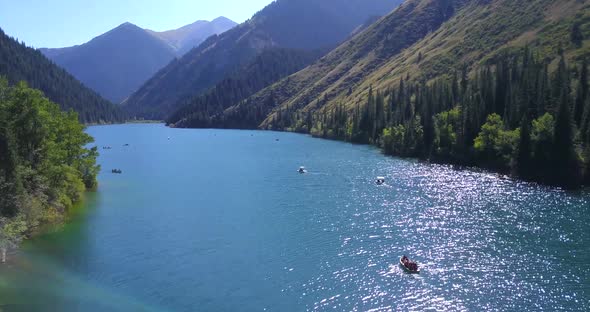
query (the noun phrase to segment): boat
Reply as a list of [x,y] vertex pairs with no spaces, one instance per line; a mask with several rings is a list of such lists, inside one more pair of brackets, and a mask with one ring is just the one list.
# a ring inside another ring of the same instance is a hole
[[306,171],[305,167],[301,166],[298,170],[299,173],[302,174],[307,173],[307,169]]
[[417,263],[411,260],[405,256],[402,256],[400,259],[400,264],[402,267],[406,272],[414,274],[415,273],[420,273],[420,270]]
[[385,177],[377,177],[375,182],[377,185],[381,185],[385,183]]

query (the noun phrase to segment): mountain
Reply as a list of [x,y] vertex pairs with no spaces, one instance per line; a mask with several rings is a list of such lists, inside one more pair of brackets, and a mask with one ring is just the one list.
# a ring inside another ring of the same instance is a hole
[[167,117],[181,105],[185,99],[201,94],[232,73],[250,62],[263,51],[269,48],[283,48],[312,51],[324,48],[331,48],[348,37],[354,29],[365,22],[370,16],[387,14],[402,1],[382,0],[279,0],[272,3],[256,14],[249,20],[220,35],[211,37],[199,46],[161,70],[128,99],[124,103],[126,110],[139,118],[160,119]]
[[209,22],[207,21],[201,20],[174,30],[159,32],[148,30],[148,32],[166,42],[173,47],[176,52],[177,56],[181,56],[193,48],[196,47],[212,35],[220,34],[232,28],[238,24],[233,21],[224,17],[219,17]]
[[212,22],[200,21],[179,29],[159,33],[143,29],[130,23],[125,23],[106,33],[78,46],[56,49],[40,49],[46,56],[65,69],[85,84],[106,98],[115,103],[120,103],[136,90],[149,78],[183,52],[191,48],[209,36],[231,28],[235,24],[224,18],[220,18]]
[[[249,110],[265,110],[268,114],[266,118],[254,122],[248,127],[277,128],[274,122],[277,113],[288,109],[302,115],[332,109],[342,103],[350,110],[357,105],[365,103],[370,88],[382,91],[398,86],[402,78],[408,78],[413,81],[431,81],[466,67],[472,69],[501,52],[528,44],[555,56],[560,41],[567,41],[569,37],[567,31],[576,15],[585,12],[588,1],[565,0],[556,1],[544,0],[527,1],[495,0],[409,0],[387,16],[347,41],[307,68],[259,92],[246,101],[226,110],[224,120],[238,120]],[[247,103],[273,103],[266,107],[249,107]],[[582,49],[567,56],[579,58],[587,50]]]
[[[216,116],[222,116],[225,109],[250,96],[278,80],[300,70],[313,61],[322,53],[321,51],[311,52],[299,50],[280,48],[270,48],[257,55],[253,61],[216,84],[212,89],[198,96],[187,99],[186,103],[180,104],[181,108],[174,113],[167,119],[167,123],[176,127],[186,127],[213,128],[219,125],[231,126],[220,120],[216,120]],[[240,125],[232,125],[237,129]],[[254,115],[254,119],[259,118]]]
[[164,42],[150,34],[143,29],[130,23],[124,23],[114,29],[79,46],[61,49],[40,49],[44,54],[92,89],[113,102],[119,103],[140,86],[143,82],[173,59],[176,55],[174,49]]
[[569,188],[578,188],[583,180],[590,183],[590,84],[588,80],[590,49],[590,1],[563,0],[408,0],[399,8],[344,43],[308,67],[275,83],[209,119],[218,127],[258,128],[302,132],[322,137],[378,145],[386,154],[421,158],[433,161],[483,167],[529,180]]
[[101,97],[96,93],[86,87],[64,70],[54,64],[38,51],[8,36],[0,28],[0,76],[5,76],[10,84],[15,84],[21,81],[27,82],[30,87],[41,90],[50,100],[59,104],[62,110],[68,110],[72,109],[78,113],[81,122],[86,123],[120,122],[126,119],[120,109]]

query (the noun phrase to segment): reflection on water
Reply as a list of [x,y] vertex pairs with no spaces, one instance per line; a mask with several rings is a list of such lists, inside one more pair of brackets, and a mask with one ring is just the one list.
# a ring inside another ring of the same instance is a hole
[[[585,192],[573,193],[501,178],[496,175],[385,157],[372,148],[283,133],[168,129],[160,125],[127,125],[90,128],[99,145],[113,145],[113,150],[103,151],[99,191],[88,198],[86,208],[63,231],[33,240],[15,263],[0,268],[0,306],[10,311],[195,311],[240,311],[263,310],[286,311],[381,311],[400,310],[477,311],[481,310],[524,311],[556,310],[583,311],[590,309],[590,195]],[[418,275],[405,274],[397,264],[402,253],[420,262],[422,272]],[[376,176],[386,176],[387,185],[377,186],[374,182]],[[304,164],[310,173],[301,176],[295,170]],[[110,175],[110,168],[122,168],[124,175]]]

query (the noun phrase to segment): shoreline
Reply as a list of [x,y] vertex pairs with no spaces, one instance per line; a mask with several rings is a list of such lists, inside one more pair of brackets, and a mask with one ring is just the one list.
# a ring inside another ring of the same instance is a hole
[[195,130],[222,130],[245,131],[258,131],[299,134],[309,136],[313,138],[332,141],[336,141],[356,145],[369,146],[378,149],[381,154],[386,157],[392,157],[402,159],[413,160],[427,164],[447,165],[457,169],[458,170],[468,170],[474,172],[484,172],[497,175],[501,178],[506,177],[511,180],[534,184],[551,188],[563,190],[570,192],[578,192],[590,189],[590,185],[585,185],[583,182],[578,188],[570,188],[541,182],[541,181],[523,179],[509,172],[505,172],[491,168],[474,164],[466,164],[459,162],[448,161],[432,159],[427,159],[416,157],[407,157],[399,155],[394,155],[386,154],[380,146],[374,144],[353,142],[336,138],[331,138],[314,135],[310,133],[275,129],[270,130],[266,129],[262,129],[220,128],[185,128],[173,127],[166,124],[165,126],[170,129]]

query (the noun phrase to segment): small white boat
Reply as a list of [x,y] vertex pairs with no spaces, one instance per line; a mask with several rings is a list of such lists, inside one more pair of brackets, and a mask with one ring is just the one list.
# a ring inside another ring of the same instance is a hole
[[[420,273],[420,270],[417,263],[404,256],[403,255],[400,259],[400,264],[405,271],[409,273],[415,274]],[[404,260],[405,257],[405,262]]]
[[385,177],[377,177],[375,182],[377,185],[381,185],[385,183]]
[[306,171],[305,167],[301,166],[298,170],[299,173],[302,174],[307,173],[307,169]]

